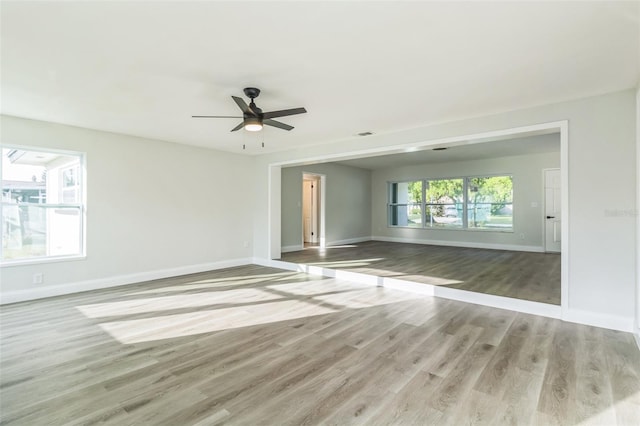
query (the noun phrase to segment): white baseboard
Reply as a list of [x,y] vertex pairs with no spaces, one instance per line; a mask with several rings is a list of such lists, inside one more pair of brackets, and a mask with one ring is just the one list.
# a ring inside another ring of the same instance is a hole
[[633,333],[633,317],[625,317],[602,314],[572,309],[568,309],[565,313],[562,318],[565,321],[609,329]]
[[561,306],[544,303],[504,297],[439,286],[435,286],[434,292],[434,296],[470,303],[529,314],[537,315],[557,319],[561,319]]
[[0,294],[0,305],[38,299],[112,287],[177,276],[244,265],[253,263],[251,258],[242,258],[222,261],[157,270],[102,278],[71,283],[60,285],[44,286],[14,291],[10,291]]
[[304,249],[304,246],[301,244],[297,244],[299,245],[295,245],[285,246],[281,247],[281,253],[285,253],[289,252],[300,251]]
[[419,244],[443,246],[488,249],[532,252],[544,252],[544,248],[540,246],[531,246],[523,245],[505,244],[483,243],[456,241],[418,239],[398,237],[373,236],[371,240],[378,241],[393,242]]

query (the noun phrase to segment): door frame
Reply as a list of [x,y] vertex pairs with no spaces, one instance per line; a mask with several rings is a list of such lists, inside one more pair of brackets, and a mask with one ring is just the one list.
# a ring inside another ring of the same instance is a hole
[[[319,186],[319,191],[316,192],[316,198],[319,208],[317,211],[317,224],[318,236],[317,236],[319,247],[324,249],[326,246],[325,231],[325,211],[326,179],[326,175],[312,172],[303,171],[302,173],[303,191],[304,189],[304,181],[309,179],[305,179],[306,176],[313,177],[315,181]],[[304,217],[301,224],[301,245],[304,249]],[[304,211],[304,205],[301,203],[301,210],[300,214],[303,215]],[[302,203],[304,203],[303,199]]]

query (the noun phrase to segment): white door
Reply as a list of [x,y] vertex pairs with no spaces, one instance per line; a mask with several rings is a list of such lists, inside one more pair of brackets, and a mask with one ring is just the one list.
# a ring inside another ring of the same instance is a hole
[[303,226],[304,242],[316,243],[318,234],[317,229],[317,186],[315,181],[307,180],[303,180]]
[[544,171],[545,191],[545,252],[561,252],[561,246],[561,181],[559,169],[549,169]]

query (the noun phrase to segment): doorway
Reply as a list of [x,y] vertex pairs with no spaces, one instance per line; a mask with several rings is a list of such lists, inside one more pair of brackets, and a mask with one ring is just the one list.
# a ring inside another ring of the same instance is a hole
[[[480,144],[518,137],[525,137],[558,133],[560,137],[560,159],[559,178],[561,190],[558,194],[561,208],[561,217],[556,229],[556,238],[561,248],[560,264],[561,284],[561,306],[533,305],[528,302],[512,298],[504,298],[494,299],[488,295],[469,292],[462,293],[456,289],[449,289],[443,286],[435,286],[429,289],[432,295],[486,305],[557,318],[566,318],[569,304],[569,270],[568,265],[569,251],[568,219],[569,215],[568,184],[568,121],[557,121],[480,133],[433,139],[418,143],[406,143],[398,145],[365,149],[318,157],[298,158],[269,164],[269,198],[269,222],[271,226],[265,253],[269,259],[280,259],[282,251],[280,241],[281,211],[280,175],[282,167],[302,166],[310,164],[322,163],[330,159],[334,161],[407,152],[426,150],[441,146],[451,147]],[[377,284],[391,287],[398,285],[391,280],[379,278]],[[417,289],[402,283],[402,289]],[[539,246],[541,251],[545,251],[546,241]],[[322,237],[324,237],[324,230],[320,230]],[[538,210],[537,215],[545,212]],[[325,186],[323,181],[321,186]]]
[[306,247],[320,245],[321,225],[321,180],[319,175],[310,174],[304,173],[302,185],[302,204],[303,246]]

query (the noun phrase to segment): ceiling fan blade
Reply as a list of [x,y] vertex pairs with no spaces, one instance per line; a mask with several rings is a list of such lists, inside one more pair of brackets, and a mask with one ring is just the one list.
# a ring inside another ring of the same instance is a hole
[[263,122],[264,125],[268,125],[282,129],[289,131],[293,129],[294,127],[278,121],[270,119],[264,119]]
[[233,132],[239,130],[244,127],[244,122],[242,122],[239,124],[230,131]]
[[195,115],[191,117],[194,118],[244,118],[241,116],[215,116],[199,115]]
[[241,110],[245,113],[249,113],[250,114],[255,115],[254,111],[249,108],[249,107],[243,99],[235,96],[231,96]]
[[264,113],[263,116],[265,119],[274,118],[293,115],[305,113],[307,112],[305,108],[301,107],[302,108],[296,108],[284,110],[274,111]]

